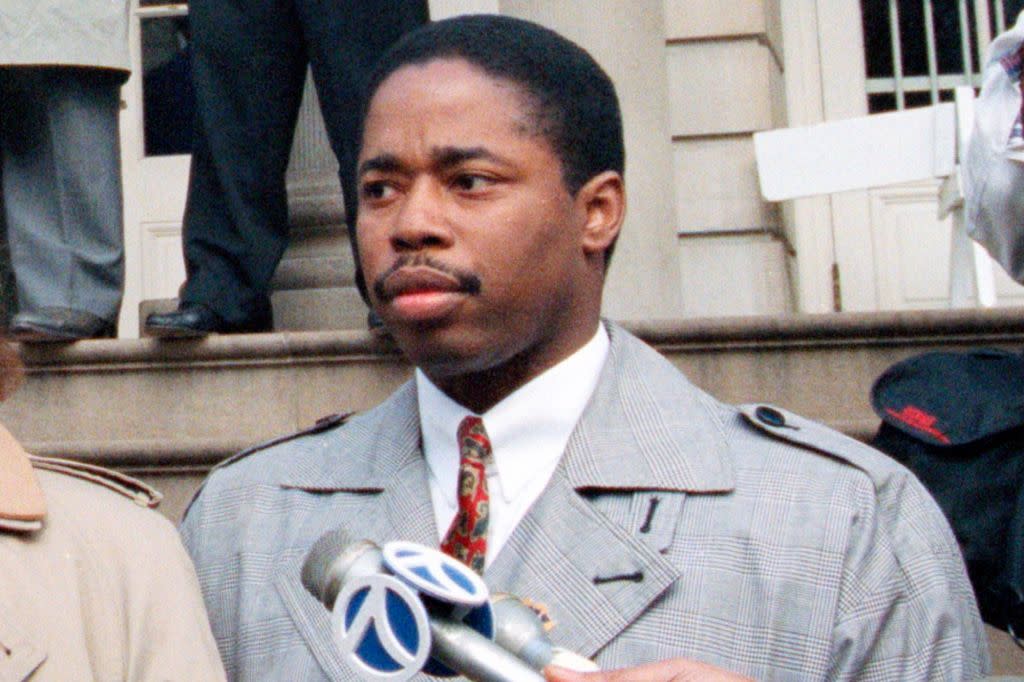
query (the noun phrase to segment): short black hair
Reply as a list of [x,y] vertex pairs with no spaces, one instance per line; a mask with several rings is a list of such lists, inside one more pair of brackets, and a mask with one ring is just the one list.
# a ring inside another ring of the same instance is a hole
[[562,164],[563,182],[573,197],[589,179],[606,170],[613,170],[623,176],[625,155],[620,107],[612,81],[588,52],[556,32],[531,22],[506,16],[483,14],[461,16],[424,25],[404,36],[383,55],[367,82],[363,101],[360,130],[365,122],[370,102],[382,83],[393,73],[406,66],[447,58],[462,59],[492,77],[505,80],[517,86],[534,109],[535,132],[545,138]]

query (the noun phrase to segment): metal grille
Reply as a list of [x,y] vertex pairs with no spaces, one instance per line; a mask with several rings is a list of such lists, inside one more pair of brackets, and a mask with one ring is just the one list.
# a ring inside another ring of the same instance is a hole
[[953,89],[960,85],[980,86],[984,56],[993,37],[1012,25],[1024,5],[1024,0],[861,0],[865,45],[869,111],[876,112],[928,105],[952,99]]

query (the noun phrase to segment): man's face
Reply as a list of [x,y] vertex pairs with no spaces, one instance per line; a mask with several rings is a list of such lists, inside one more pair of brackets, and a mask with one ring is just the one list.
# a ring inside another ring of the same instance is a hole
[[372,303],[406,355],[444,388],[445,379],[502,367],[513,359],[520,368],[526,363],[528,379],[570,354],[595,332],[600,301],[600,258],[581,243],[588,210],[564,188],[561,164],[545,138],[535,132],[534,112],[516,85],[494,78],[459,59],[441,59],[401,68],[386,79],[373,97],[367,117],[359,163],[359,206],[357,230],[361,261]]

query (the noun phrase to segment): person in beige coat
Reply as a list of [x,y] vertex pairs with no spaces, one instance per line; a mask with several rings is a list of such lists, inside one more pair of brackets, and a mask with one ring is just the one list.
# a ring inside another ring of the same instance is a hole
[[[0,678],[3,682],[148,681],[166,680],[200,682],[225,679],[192,565],[171,523],[149,508],[159,503],[160,494],[139,481],[102,468],[75,462],[29,456],[7,430],[0,426]],[[0,340],[0,389],[9,388],[17,373],[13,351]]]

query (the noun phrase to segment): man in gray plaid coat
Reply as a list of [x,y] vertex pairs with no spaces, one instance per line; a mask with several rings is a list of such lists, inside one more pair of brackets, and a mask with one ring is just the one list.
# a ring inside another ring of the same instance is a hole
[[[336,527],[379,543],[400,538],[437,546],[458,511],[458,425],[468,415],[482,416],[486,489],[486,581],[492,589],[517,594],[546,615],[554,642],[594,659],[605,670],[638,666],[615,679],[734,679],[728,671],[760,679],[960,680],[984,675],[989,664],[983,630],[955,539],[932,499],[906,469],[862,444],[775,407],[723,405],[693,386],[668,362],[620,327],[599,317],[605,271],[625,209],[622,132],[617,100],[610,80],[584,50],[544,28],[506,17],[478,15],[432,24],[408,35],[386,55],[370,85],[359,162],[358,250],[373,305],[416,370],[416,377],[371,411],[258,450],[214,471],[181,528],[198,572],[226,669],[232,679],[355,680],[332,641],[328,612],[300,585],[300,565],[317,537]],[[550,671],[551,679],[576,679],[572,673]]]

